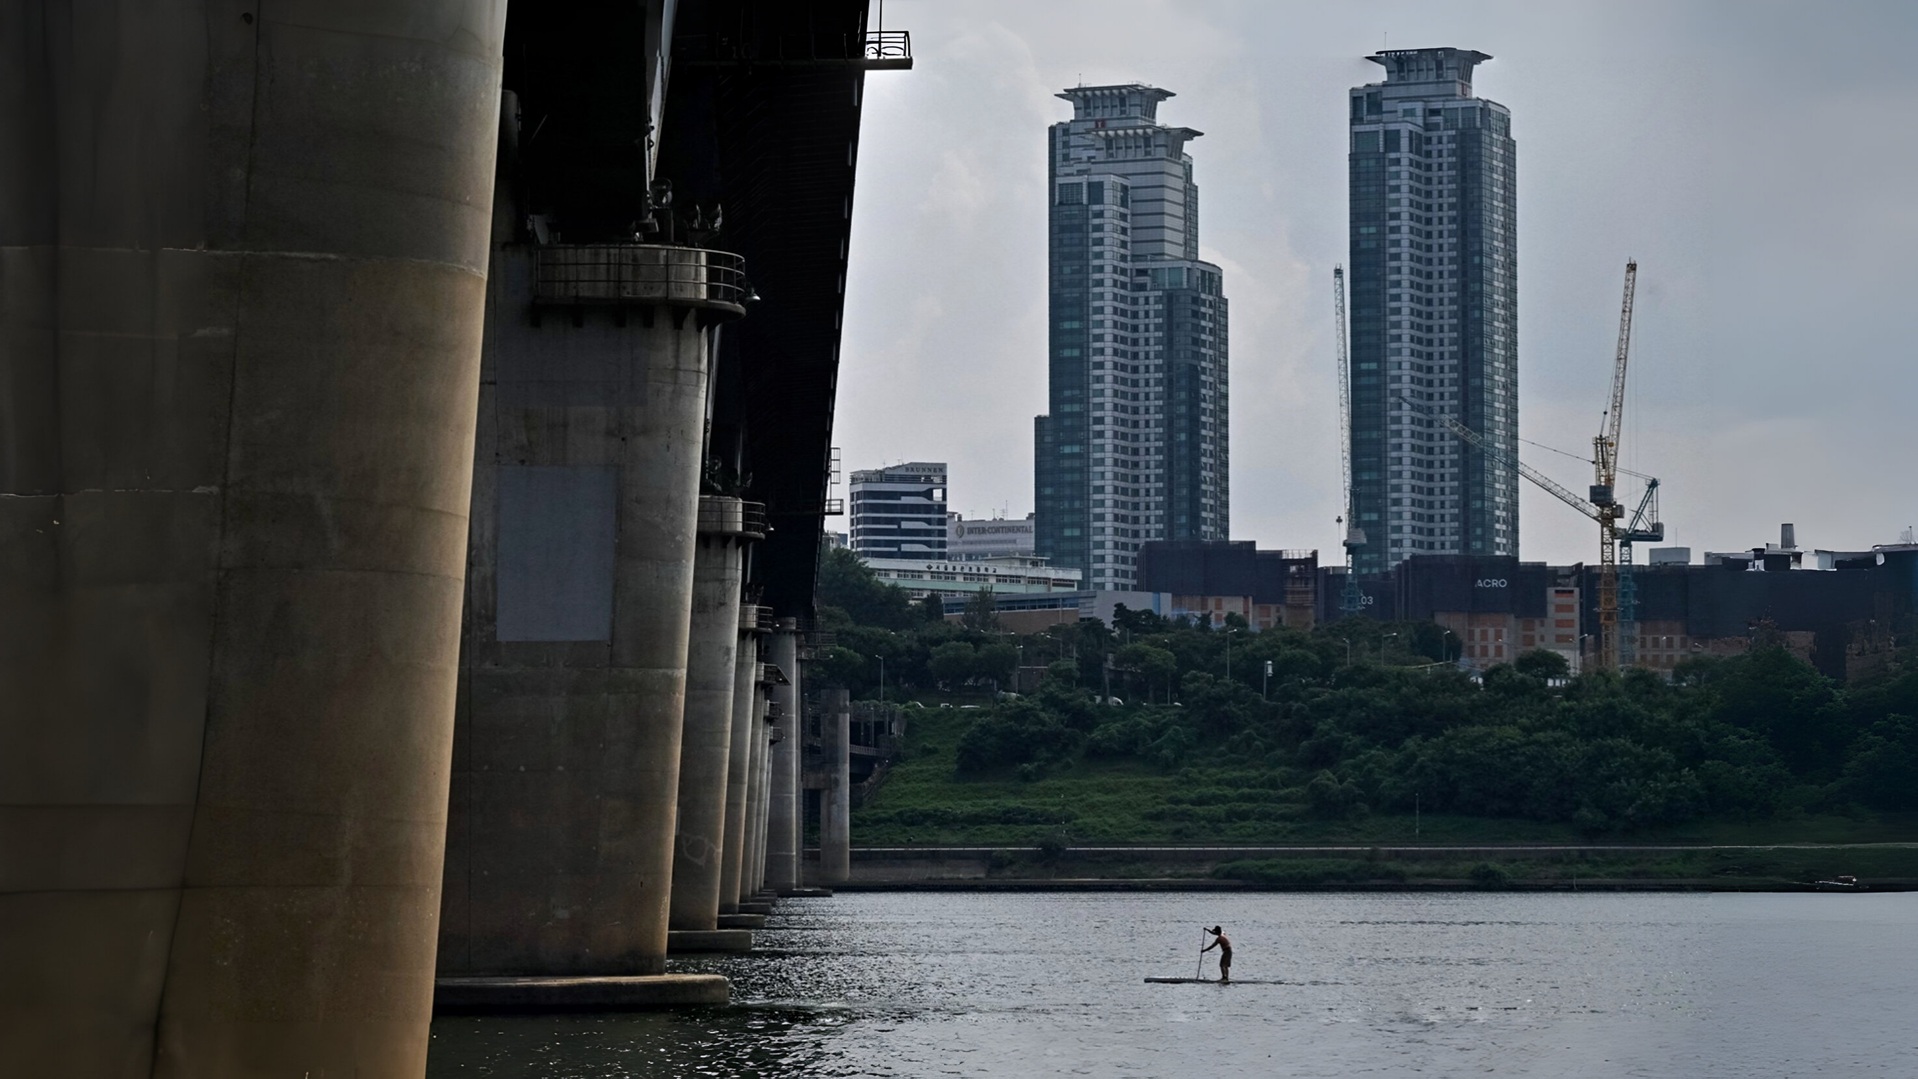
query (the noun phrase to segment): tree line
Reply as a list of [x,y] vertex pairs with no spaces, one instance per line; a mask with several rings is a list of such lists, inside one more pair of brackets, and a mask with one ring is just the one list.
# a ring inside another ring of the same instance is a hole
[[[880,656],[893,700],[931,692],[980,694],[982,706],[957,747],[961,776],[1036,776],[1104,761],[1132,761],[1167,770],[1202,767],[1223,777],[1213,793],[1195,792],[1194,819],[1229,817],[1287,800],[1322,818],[1414,810],[1568,823],[1595,835],[1708,819],[1758,819],[1795,811],[1918,810],[1918,651],[1903,649],[1878,674],[1840,686],[1762,635],[1744,656],[1695,658],[1680,664],[1669,681],[1649,671],[1570,673],[1562,656],[1538,650],[1474,676],[1452,664],[1458,646],[1436,625],[1350,619],[1309,631],[1250,632],[1234,618],[1224,630],[1122,610],[1110,626],[1091,620],[1021,637],[998,631],[989,604],[975,601],[962,622],[948,622],[872,575],[848,552],[833,552],[821,573],[821,617],[838,631],[819,673],[865,697],[875,695]],[[1036,690],[1014,699],[993,692],[1011,684],[1015,666],[1038,676]]]

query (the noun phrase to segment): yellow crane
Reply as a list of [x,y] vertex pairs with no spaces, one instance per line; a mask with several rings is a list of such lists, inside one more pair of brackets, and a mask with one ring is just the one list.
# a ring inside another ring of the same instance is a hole
[[[1619,523],[1627,510],[1616,498],[1618,459],[1637,268],[1635,259],[1627,264],[1610,402],[1594,440],[1594,481],[1586,499],[1510,455],[1453,417],[1438,416],[1454,435],[1514,467],[1521,475],[1597,523],[1600,530],[1600,562],[1598,592],[1599,643],[1598,668],[1612,670],[1619,668],[1622,656],[1629,661],[1636,653],[1624,636],[1635,632],[1635,618],[1620,619],[1619,552],[1622,544],[1629,560],[1631,544],[1664,541],[1663,524],[1656,520],[1658,480],[1652,478],[1631,522],[1622,528]],[[1410,407],[1430,413],[1421,406],[1402,398]]]
[[1625,393],[1637,268],[1635,260],[1630,260],[1626,269],[1609,410],[1602,416],[1600,433],[1593,440],[1594,479],[1589,498],[1598,511],[1597,521],[1600,528],[1600,561],[1598,605],[1600,651],[1599,668],[1616,671],[1620,663],[1618,546],[1620,521],[1626,511],[1616,498],[1617,465]]
[[1342,615],[1356,615],[1362,608],[1363,596],[1356,580],[1355,551],[1366,544],[1365,532],[1358,525],[1353,503],[1350,441],[1351,421],[1350,386],[1345,289],[1342,265],[1335,265],[1334,279],[1338,380],[1340,406],[1343,513],[1339,521],[1346,527],[1342,542],[1345,555],[1345,572],[1340,604]]

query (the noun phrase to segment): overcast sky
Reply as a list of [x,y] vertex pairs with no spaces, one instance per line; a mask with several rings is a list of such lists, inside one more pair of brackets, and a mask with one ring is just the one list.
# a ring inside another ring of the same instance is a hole
[[[1315,547],[1337,558],[1340,485],[1331,270],[1346,259],[1346,89],[1383,77],[1364,57],[1382,46],[1475,48],[1495,57],[1477,69],[1474,92],[1511,108],[1518,158],[1520,435],[1588,456],[1608,387],[1625,261],[1641,264],[1622,463],[1660,478],[1668,543],[1728,551],[1776,540],[1778,522],[1795,521],[1801,546],[1856,548],[1893,541],[1918,518],[1918,469],[1910,449],[1918,391],[1912,325],[1918,298],[1918,3],[1282,3],[1271,0],[887,0],[884,25],[912,31],[916,70],[868,75],[835,438],[849,470],[908,460],[949,461],[951,507],[970,515],[1032,510],[1032,418],[1046,409],[1045,129],[1071,112],[1054,93],[1075,83],[1145,82],[1177,92],[1159,118],[1206,132],[1190,145],[1201,195],[1201,257],[1221,264],[1231,308],[1232,535],[1268,547]],[[1521,557],[1563,563],[1594,559],[1596,527],[1542,491],[1522,485]],[[1522,444],[1527,461],[1578,490],[1590,482],[1588,464]]]

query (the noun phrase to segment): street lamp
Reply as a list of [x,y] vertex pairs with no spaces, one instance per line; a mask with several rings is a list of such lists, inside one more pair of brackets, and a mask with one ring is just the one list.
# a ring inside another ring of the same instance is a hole
[[[1460,649],[1460,657],[1456,658],[1462,658],[1462,644],[1455,633],[1448,627],[1440,626],[1442,632],[1453,640],[1453,642],[1458,644]],[[1445,662],[1452,662],[1454,658],[1448,656]],[[1449,652],[1449,648],[1445,650]]]
[[1399,634],[1395,632],[1382,635],[1380,642],[1380,662],[1383,667],[1385,661],[1385,640],[1392,638],[1396,638]]
[[1349,638],[1340,638],[1346,648],[1346,665],[1350,666],[1352,661],[1351,658],[1351,642]]
[[1230,652],[1231,634],[1235,631],[1235,627],[1227,626],[1224,631],[1225,639],[1225,677],[1228,682],[1230,681]]
[[1261,691],[1262,701],[1267,699],[1267,691],[1269,683],[1269,679],[1273,672],[1273,664],[1272,660],[1268,659],[1263,662],[1263,669]]
[[885,658],[882,654],[872,657],[877,659],[880,666],[879,689],[879,701],[883,705],[885,701]]

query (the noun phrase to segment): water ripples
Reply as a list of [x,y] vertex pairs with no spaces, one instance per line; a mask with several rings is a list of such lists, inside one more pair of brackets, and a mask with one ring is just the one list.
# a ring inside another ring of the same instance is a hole
[[[759,954],[675,962],[674,969],[719,972],[734,980],[734,1006],[645,1015],[449,1018],[436,1021],[428,1073],[436,1079],[634,1079],[677,1076],[1263,1075],[1677,1075],[1750,1079],[1818,1074],[1909,1076],[1918,1041],[1918,1004],[1908,979],[1918,964],[1918,897],[1443,894],[1111,894],[975,895],[891,893],[786,901],[758,937]],[[1204,924],[1224,923],[1235,946],[1235,975],[1255,984],[1143,984],[1144,975],[1190,977]]]

